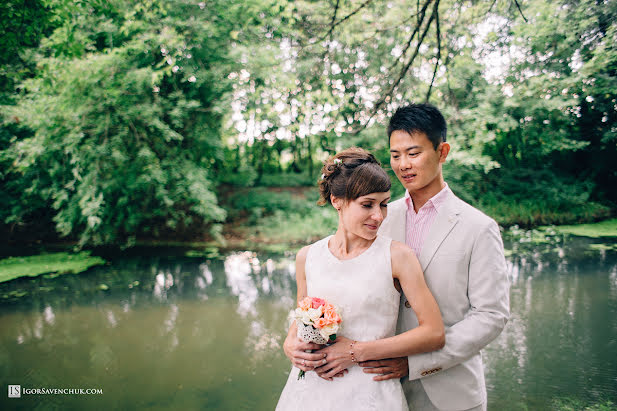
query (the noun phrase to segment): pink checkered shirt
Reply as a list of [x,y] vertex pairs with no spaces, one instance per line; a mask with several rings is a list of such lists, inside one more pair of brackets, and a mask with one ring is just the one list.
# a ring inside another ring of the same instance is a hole
[[406,244],[413,249],[417,256],[419,256],[424,242],[426,238],[439,209],[452,193],[447,184],[442,190],[427,201],[416,213],[414,209],[413,202],[407,190],[405,196],[405,200],[407,205],[406,220]]

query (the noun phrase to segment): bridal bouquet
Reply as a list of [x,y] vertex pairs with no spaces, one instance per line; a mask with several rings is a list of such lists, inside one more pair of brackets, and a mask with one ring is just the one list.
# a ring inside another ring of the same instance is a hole
[[[296,320],[298,337],[304,341],[319,344],[325,344],[336,339],[336,334],[342,321],[338,308],[323,299],[312,297],[305,297],[298,305],[292,315]],[[298,379],[303,378],[306,373],[301,369],[298,375]]]

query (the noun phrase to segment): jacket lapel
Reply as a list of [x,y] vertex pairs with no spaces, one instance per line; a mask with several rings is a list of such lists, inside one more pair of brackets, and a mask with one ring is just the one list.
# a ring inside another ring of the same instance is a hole
[[452,194],[446,203],[440,209],[431,227],[420,252],[419,261],[424,272],[425,272],[433,257],[437,250],[454,227],[458,223],[460,211],[457,197]]

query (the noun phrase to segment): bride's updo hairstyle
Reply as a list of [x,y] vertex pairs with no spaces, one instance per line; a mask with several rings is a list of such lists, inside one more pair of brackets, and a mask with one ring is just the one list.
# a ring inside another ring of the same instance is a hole
[[378,192],[386,192],[390,190],[391,184],[389,176],[381,167],[379,162],[372,154],[361,148],[353,147],[342,151],[325,161],[322,171],[322,178],[319,182],[320,198],[318,205],[331,204],[330,195],[347,201],[351,201],[368,194]]

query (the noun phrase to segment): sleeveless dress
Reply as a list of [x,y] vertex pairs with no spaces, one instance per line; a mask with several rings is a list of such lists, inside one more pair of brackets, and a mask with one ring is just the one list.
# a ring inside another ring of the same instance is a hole
[[[391,238],[378,236],[370,247],[358,256],[348,260],[340,260],[333,255],[328,248],[329,236],[311,245],[307,254],[305,269],[308,296],[323,298],[340,308],[342,322],[338,334],[357,341],[370,341],[395,335],[400,300],[400,296],[393,283],[390,252]],[[322,411],[347,409],[352,410],[409,410],[399,379],[392,379],[384,381],[373,381],[374,374],[365,374],[360,366],[354,364],[349,369],[349,373],[332,381],[321,379],[314,371],[307,371],[304,379],[297,380],[299,369],[293,366],[276,408],[277,411],[295,411],[299,410]]]

